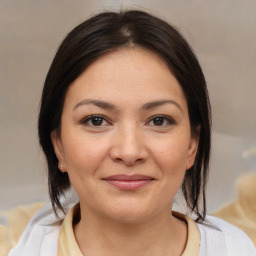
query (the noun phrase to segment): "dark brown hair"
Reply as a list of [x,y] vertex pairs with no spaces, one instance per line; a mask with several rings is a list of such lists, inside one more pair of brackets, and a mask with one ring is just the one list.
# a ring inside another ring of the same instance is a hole
[[185,95],[187,101],[191,128],[192,132],[200,125],[199,144],[195,162],[191,169],[186,172],[182,186],[183,194],[188,206],[197,216],[199,220],[203,220],[206,212],[205,193],[208,170],[210,152],[211,136],[211,127],[210,106],[205,79],[197,59],[189,45],[176,29],[164,21],[145,12],[133,10],[118,13],[112,12],[103,12],[87,20],[76,27],[68,34],[60,46],[54,58],[46,78],[43,90],[38,124],[39,140],[46,157],[48,165],[48,174],[49,192],[53,207],[56,212],[56,207],[63,209],[60,198],[70,186],[70,182],[67,173],[60,172],[58,168],[58,160],[54,151],[51,139],[51,132],[60,129],[62,112],[65,96],[68,88],[73,81],[90,65],[96,60],[105,54],[119,48],[130,47],[142,47],[158,54],[165,62],[181,86]]

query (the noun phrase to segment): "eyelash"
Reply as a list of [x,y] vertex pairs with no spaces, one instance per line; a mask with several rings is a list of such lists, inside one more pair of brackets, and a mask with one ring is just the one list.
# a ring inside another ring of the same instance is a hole
[[[106,125],[102,125],[102,122],[107,122],[107,125],[110,125],[111,124],[109,120],[105,117],[101,115],[91,115],[84,118],[79,122],[82,124],[87,125],[93,127],[99,127],[106,126]],[[152,126],[159,127],[165,127],[169,125],[173,125],[177,123],[171,118],[167,116],[163,115],[156,115],[152,117],[146,123],[146,125],[150,126],[151,124],[149,123],[156,121],[157,117],[161,121],[160,125],[152,124]],[[90,124],[88,123],[94,119],[98,119],[96,118],[101,119],[98,121],[100,121],[99,125],[93,125],[92,123]]]
[[101,127],[102,125],[103,124],[97,125],[89,124],[89,122],[93,120],[95,117],[95,119],[97,118],[101,119],[102,122],[107,122],[109,125],[110,123],[107,119],[107,118],[101,115],[91,115],[89,116],[88,116],[84,118],[79,122],[82,124],[87,125],[93,127]]
[[157,125],[153,124],[153,126],[158,127],[166,127],[168,125],[173,125],[177,123],[171,118],[167,116],[163,115],[156,115],[152,117],[151,117],[149,121],[148,120],[147,125],[150,125],[150,122],[152,122],[157,119],[157,118],[162,119],[163,122],[167,122],[168,123],[164,125],[160,124],[162,125]]

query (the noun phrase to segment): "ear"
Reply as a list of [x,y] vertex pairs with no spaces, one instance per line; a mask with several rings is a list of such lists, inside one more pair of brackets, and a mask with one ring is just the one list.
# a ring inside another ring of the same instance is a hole
[[62,144],[61,139],[58,134],[56,130],[55,130],[51,132],[51,138],[54,149],[56,156],[57,157],[59,162],[58,167],[62,172],[66,172],[66,167]]
[[189,145],[187,159],[186,168],[187,170],[191,168],[194,164],[195,159],[197,154],[198,147],[200,134],[200,126],[197,126],[195,131],[193,131],[192,135],[191,133],[191,137]]

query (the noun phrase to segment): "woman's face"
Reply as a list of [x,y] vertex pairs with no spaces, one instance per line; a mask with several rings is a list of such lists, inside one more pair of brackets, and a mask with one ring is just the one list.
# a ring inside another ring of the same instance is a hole
[[198,141],[197,137],[191,137],[191,133],[186,99],[180,85],[159,56],[147,50],[138,49],[122,49],[105,55],[88,67],[69,87],[64,104],[61,125],[61,133],[59,137],[53,131],[52,139],[57,157],[62,165],[61,171],[68,173],[72,185],[78,194],[82,211],[106,218],[127,222],[138,222],[166,213],[170,214],[173,198],[182,183],[185,172],[193,165],[196,153]]

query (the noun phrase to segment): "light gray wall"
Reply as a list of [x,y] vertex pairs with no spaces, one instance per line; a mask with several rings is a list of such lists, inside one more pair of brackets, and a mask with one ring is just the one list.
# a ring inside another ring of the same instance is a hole
[[47,199],[45,164],[37,142],[37,118],[39,101],[44,79],[54,54],[60,42],[69,30],[88,17],[100,10],[116,10],[137,7],[144,10],[150,11],[176,25],[189,41],[197,54],[204,70],[209,87],[213,110],[213,123],[214,131],[210,181],[208,189],[208,199],[209,211],[213,210],[234,197],[233,184],[238,176],[247,171],[255,171],[256,159],[254,151],[256,146],[255,89],[256,74],[255,70],[256,60],[256,1],[252,0],[237,1],[225,0],[209,1],[189,0],[161,0],[113,1],[78,0],[74,1],[60,0],[46,0],[42,1],[30,0],[0,0],[0,149],[0,209],[6,209],[21,203],[26,203]]

